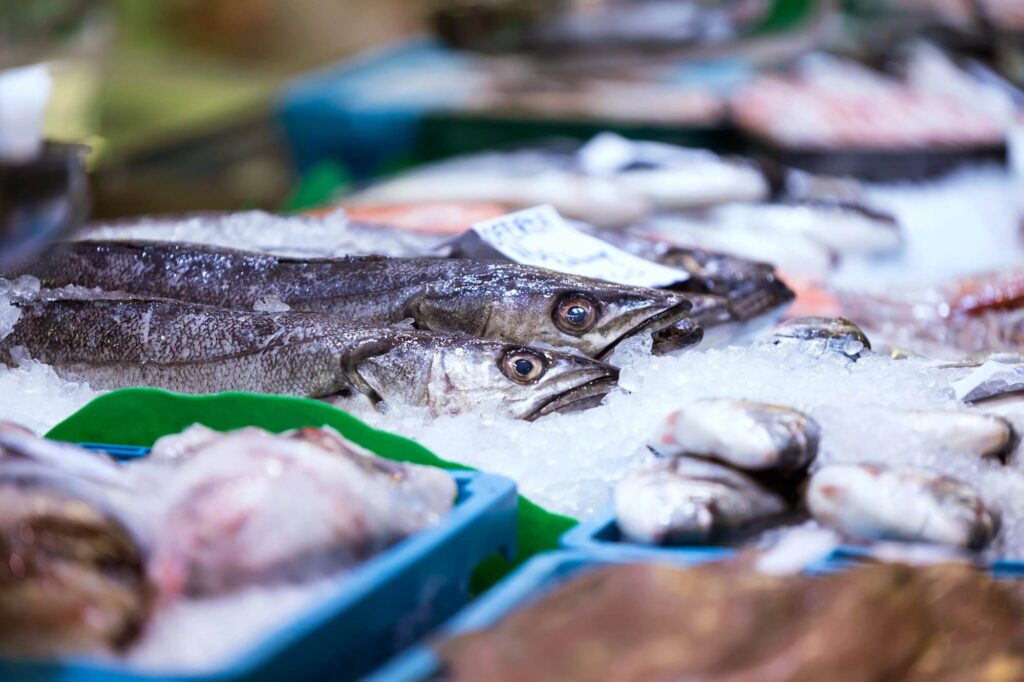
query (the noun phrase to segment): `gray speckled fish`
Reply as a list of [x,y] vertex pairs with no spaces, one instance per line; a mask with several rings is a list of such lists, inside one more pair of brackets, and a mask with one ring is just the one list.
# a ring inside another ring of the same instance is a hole
[[[685,295],[652,289],[620,285],[512,263],[458,259],[357,257],[321,259],[294,259],[193,244],[161,242],[84,241],[68,244],[32,268],[46,286],[57,287],[71,284],[248,310],[270,296],[297,310],[332,314],[355,326],[391,325],[411,319],[416,329],[464,333],[519,344],[539,344],[571,348],[594,358],[606,357],[621,340],[636,334],[657,332],[685,318],[691,306]],[[671,345],[673,335],[660,344]]]
[[21,315],[11,334],[0,341],[0,363],[14,364],[21,349],[33,358],[52,366],[60,376],[86,380],[96,388],[151,386],[186,393],[207,393],[235,390],[314,397],[365,397],[376,403],[384,401],[428,407],[435,414],[481,409],[528,420],[555,411],[588,405],[600,400],[615,384],[619,371],[610,365],[572,354],[508,344],[469,336],[394,329],[350,329],[333,316],[308,313],[253,313],[171,301],[124,298],[44,299],[20,303]]
[[629,473],[617,486],[614,495],[617,524],[624,536],[634,541],[648,544],[699,543],[710,541],[720,534],[775,515],[785,511],[786,505],[782,498],[739,472],[716,463],[680,457]]

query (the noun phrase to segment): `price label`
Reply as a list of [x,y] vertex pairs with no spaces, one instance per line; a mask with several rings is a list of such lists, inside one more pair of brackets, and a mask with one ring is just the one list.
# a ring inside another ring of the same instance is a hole
[[572,274],[634,286],[663,287],[689,279],[688,273],[661,265],[626,252],[602,240],[573,228],[549,205],[542,205],[474,224],[471,230],[486,244],[512,261]]

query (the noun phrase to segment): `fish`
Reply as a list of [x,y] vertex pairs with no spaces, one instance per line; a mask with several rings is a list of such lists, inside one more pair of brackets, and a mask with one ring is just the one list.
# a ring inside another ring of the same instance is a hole
[[549,680],[564,682],[626,681],[748,682],[890,682],[1005,682],[1021,680],[1024,667],[1024,601],[1017,583],[957,562],[914,567],[903,563],[878,563],[786,575],[764,575],[749,555],[691,566],[669,561],[627,561],[549,557],[535,565],[557,575],[546,587],[509,611],[470,628],[450,628],[431,643],[445,679],[451,682]]
[[913,287],[882,293],[848,290],[838,291],[838,298],[846,314],[871,329],[933,357],[961,358],[965,356],[1003,352],[1019,354],[1024,346],[1024,268],[1010,267],[1004,269],[946,282],[935,286]]
[[750,229],[775,235],[779,240],[796,239],[807,239],[834,253],[845,255],[887,256],[898,253],[903,246],[898,222],[892,215],[862,206],[826,201],[813,200],[774,204],[733,204],[716,208],[710,217],[715,222],[728,225],[742,225]]
[[[768,263],[701,248],[682,246],[660,240],[643,232],[628,231],[611,234],[601,232],[595,235],[633,254],[688,273],[688,278],[669,287],[673,291],[690,295],[693,306],[690,316],[698,319],[696,313],[700,301],[695,295],[710,295],[724,300],[729,313],[729,317],[718,321],[722,323],[732,320],[746,321],[756,317],[773,315],[793,301],[796,295],[776,274],[774,266]],[[699,319],[702,326],[708,328],[714,325],[713,319]]]
[[934,442],[940,447],[949,451],[967,454],[982,458],[990,458],[1005,462],[1018,443],[1018,436],[1013,426],[1006,418],[972,410],[905,410],[897,413],[901,423],[922,437]]
[[646,544],[707,543],[726,533],[773,517],[786,511],[787,506],[782,498],[741,473],[716,463],[684,457],[679,457],[628,473],[617,485],[614,492],[614,506],[617,524],[624,537],[633,542]]
[[765,403],[721,398],[711,398],[689,402],[669,414],[648,446],[664,456],[686,455],[712,459],[745,471],[795,471],[807,466],[816,456],[822,430],[815,420],[792,408]]
[[331,399],[345,405],[369,402],[379,408],[392,403],[425,407],[433,414],[452,414],[474,409],[529,420],[554,412],[595,404],[617,384],[618,368],[579,355],[453,334],[386,328],[351,328],[332,316],[309,313],[246,312],[172,301],[86,294],[83,298],[44,297],[19,304],[21,314],[12,332],[0,342],[0,364],[15,365],[23,354],[49,365],[63,378],[87,381],[94,388],[149,386],[184,393],[209,393],[234,390]]
[[893,468],[874,463],[829,464],[815,472],[810,479],[806,495],[807,506],[816,520],[860,540],[884,540],[936,544],[962,549],[981,549],[990,542],[998,530],[998,516],[986,506],[978,492],[968,484],[953,478],[913,468]]
[[153,572],[158,576],[164,594],[200,597],[227,593],[249,586],[302,582],[353,567],[403,539],[437,524],[451,509],[457,496],[457,485],[451,475],[437,468],[388,461],[365,451],[329,428],[305,428],[278,435],[253,427],[221,434],[195,425],[184,432],[158,440],[148,461],[139,465],[163,468],[158,542]]
[[560,214],[596,225],[610,228],[624,226],[639,220],[654,209],[654,201],[642,192],[611,177],[587,174],[576,168],[572,155],[552,154],[536,150],[519,150],[509,153],[484,153],[431,164],[376,183],[344,198],[345,205],[355,207],[361,205],[419,203],[427,201],[462,202],[494,202],[516,209],[551,204]]
[[[150,542],[141,523],[128,517],[126,510],[127,483],[118,479],[114,464],[79,448],[48,442],[19,427],[0,422],[0,651],[3,655],[41,657],[122,652],[140,637],[152,613],[156,593],[147,571]],[[53,458],[55,448],[72,464]]]
[[113,241],[70,243],[32,269],[50,287],[73,285],[249,310],[270,296],[293,310],[331,314],[354,326],[381,326],[411,320],[416,329],[464,333],[520,344],[568,348],[598,359],[605,357],[625,338],[666,328],[685,318],[692,304],[685,295],[653,289],[615,284],[507,262],[433,258],[398,259],[379,257],[358,257],[335,259],[293,259],[193,244]]
[[855,324],[845,317],[830,318],[824,317],[803,317],[788,320],[777,326],[772,333],[775,343],[793,341],[803,343],[813,354],[820,355],[826,352],[833,352],[856,361],[864,353],[871,351],[871,344],[866,334]]

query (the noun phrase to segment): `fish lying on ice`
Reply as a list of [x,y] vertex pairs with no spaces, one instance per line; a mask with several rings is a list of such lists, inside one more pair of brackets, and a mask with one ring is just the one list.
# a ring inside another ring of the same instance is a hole
[[617,382],[617,368],[573,354],[509,344],[462,335],[392,329],[353,329],[332,316],[309,313],[262,313],[231,310],[171,301],[88,296],[81,299],[47,298],[18,303],[22,313],[12,332],[0,342],[0,363],[14,365],[25,355],[52,366],[60,376],[87,381],[95,388],[150,386],[186,393],[206,393],[236,390],[346,400],[367,398],[374,403],[384,401],[427,407],[436,415],[476,409],[526,419],[599,401]]
[[811,477],[806,495],[807,504],[813,516],[819,521],[858,539],[932,543],[961,548],[977,549],[987,545],[998,529],[998,519],[985,505],[976,490],[962,481],[921,470],[889,467],[867,463],[831,464],[820,469]]
[[147,576],[146,563],[148,548],[138,525],[131,522],[114,500],[127,494],[117,466],[99,456],[71,446],[49,443],[18,427],[0,422],[0,652],[7,655],[38,656],[122,651],[139,636],[151,612],[155,592]]
[[208,595],[226,592],[248,585],[293,582],[333,573],[366,559],[417,532],[437,523],[453,506],[457,491],[453,477],[439,469],[388,461],[366,452],[331,430],[307,428],[278,436],[253,427],[229,433],[216,433],[199,425],[156,442],[149,466],[169,465],[161,495],[166,509],[161,516],[158,550],[154,570],[166,594]]
[[32,268],[46,286],[58,287],[70,284],[249,310],[270,296],[295,310],[333,314],[354,326],[392,325],[411,319],[417,329],[464,333],[520,344],[547,344],[557,348],[569,347],[594,358],[606,357],[621,340],[637,334],[654,333],[684,319],[691,305],[685,294],[615,284],[512,263],[432,258],[393,259],[378,257],[302,260],[191,244],[148,242],[71,242]]
[[773,330],[772,335],[776,341],[795,341],[804,344],[813,354],[820,355],[825,352],[834,352],[852,359],[857,359],[866,351],[871,351],[871,344],[865,333],[854,323],[843,317],[832,318],[820,317],[802,317],[789,320],[779,325]]
[[623,535],[632,541],[651,544],[690,543],[705,543],[722,534],[782,513],[787,507],[782,498],[741,473],[716,463],[682,457],[629,473],[615,488],[614,501],[617,523]]
[[689,455],[718,460],[730,466],[749,471],[775,470],[780,471],[794,471],[805,467],[816,456],[820,439],[820,426],[811,418],[793,408],[749,401],[717,398],[691,401],[669,414],[650,443],[650,448],[666,456]]

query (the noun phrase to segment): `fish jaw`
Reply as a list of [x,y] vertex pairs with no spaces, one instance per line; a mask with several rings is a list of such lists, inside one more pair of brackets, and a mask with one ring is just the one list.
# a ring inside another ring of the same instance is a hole
[[611,365],[580,370],[569,377],[569,381],[575,385],[543,401],[522,418],[528,421],[532,421],[549,414],[580,410],[595,406],[601,402],[607,394],[618,386],[619,370]]
[[645,318],[615,338],[593,357],[600,360],[608,357],[617,346],[624,340],[647,332],[651,333],[655,343],[664,351],[670,345],[692,339],[693,332],[684,335],[683,330],[671,331],[674,326],[686,319],[693,305],[689,300],[677,298],[678,302],[673,305],[664,308]]

